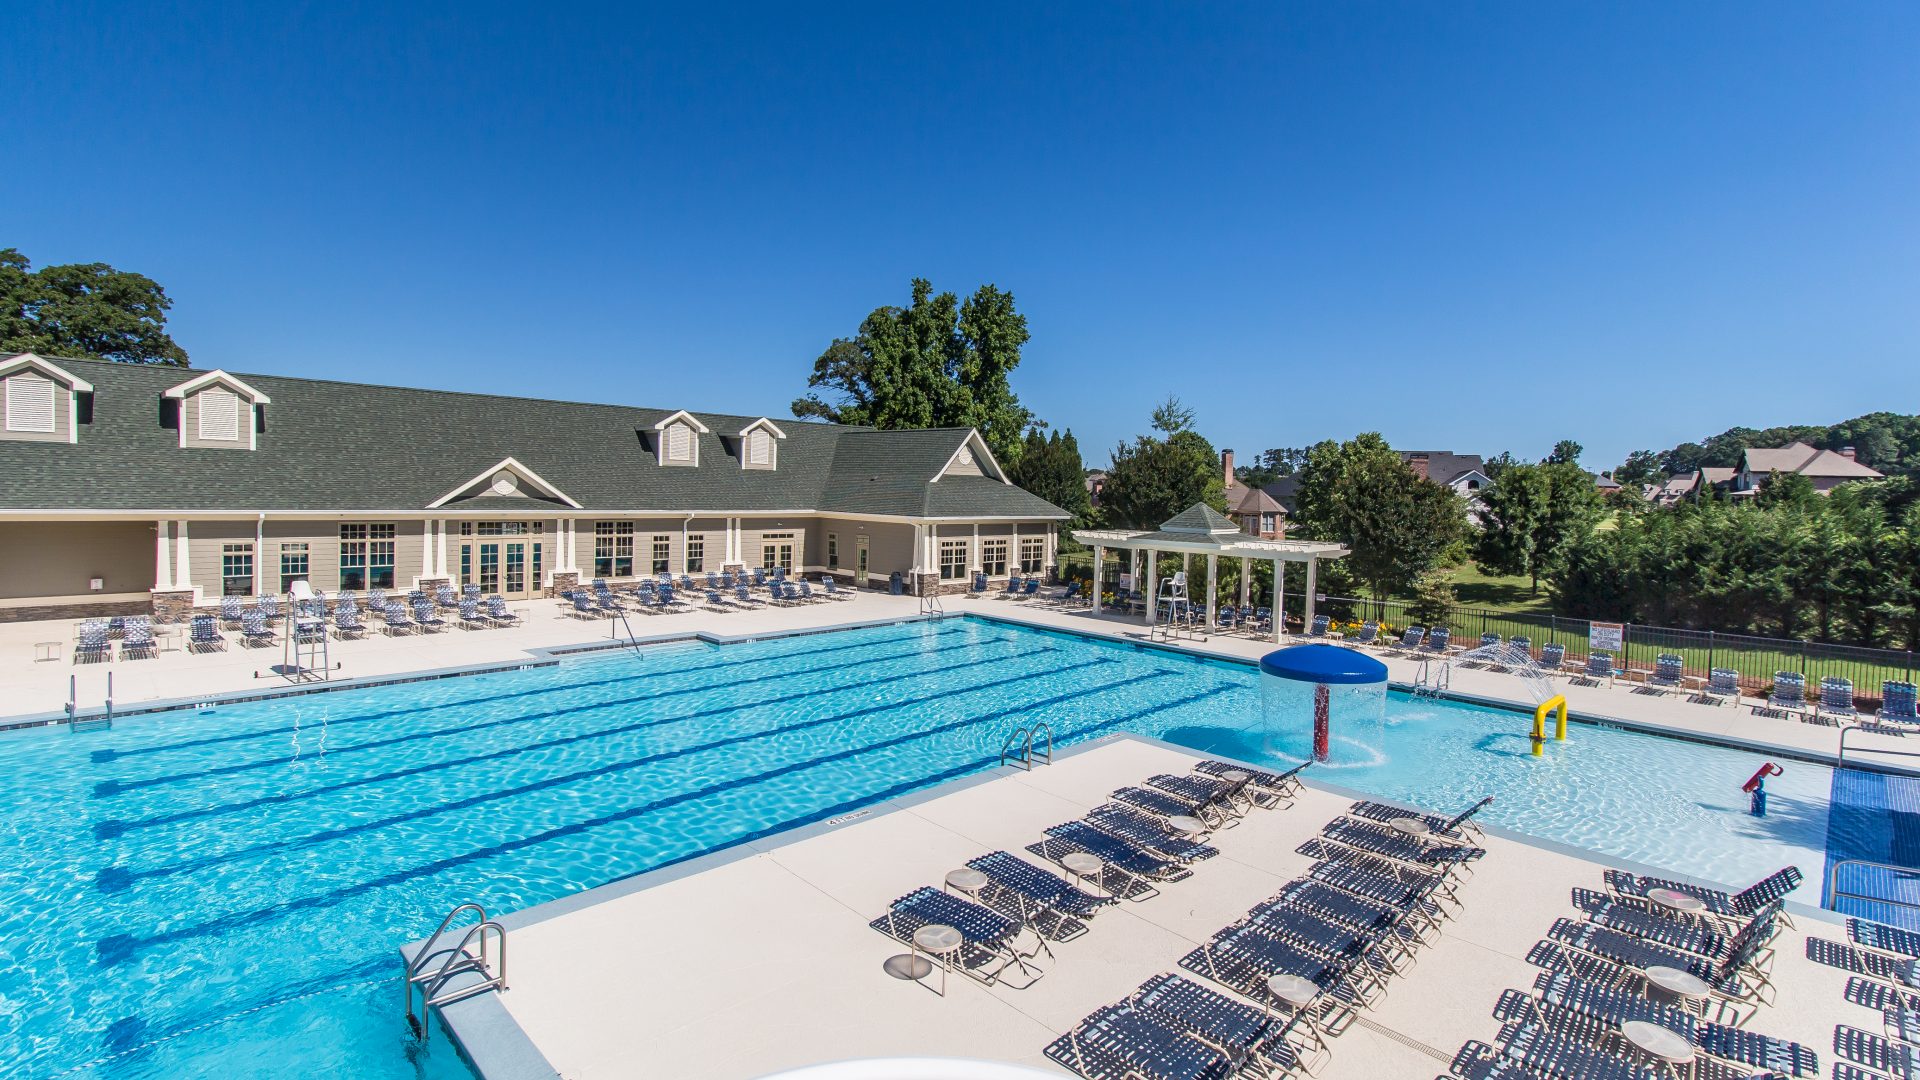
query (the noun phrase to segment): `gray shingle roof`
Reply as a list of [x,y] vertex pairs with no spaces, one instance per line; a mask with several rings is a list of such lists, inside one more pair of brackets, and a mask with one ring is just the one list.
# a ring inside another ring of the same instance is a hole
[[[588,510],[640,513],[820,511],[908,516],[1069,517],[1065,512],[1011,485],[984,477],[952,477],[931,483],[967,437],[967,429],[893,431],[778,419],[777,470],[741,469],[737,433],[757,417],[698,413],[710,433],[697,436],[699,466],[661,466],[653,449],[654,424],[676,411],[377,386],[234,373],[271,398],[257,450],[182,449],[175,429],[161,426],[160,395],[191,375],[178,369],[48,358],[95,386],[91,424],[82,425],[78,444],[0,441],[0,509],[238,511],[330,510],[352,512],[419,511],[510,456]],[[491,495],[484,488],[448,508],[489,511],[528,508],[527,499]]]
[[1159,531],[1171,533],[1241,533],[1240,525],[1205,504],[1197,504],[1163,523]]

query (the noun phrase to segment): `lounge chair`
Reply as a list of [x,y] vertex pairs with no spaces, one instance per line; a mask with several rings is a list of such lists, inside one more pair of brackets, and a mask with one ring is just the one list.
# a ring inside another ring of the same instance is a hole
[[1876,715],[1876,720],[1884,724],[1920,725],[1920,708],[1917,704],[1916,683],[1889,680],[1883,682],[1882,704]]
[[1720,959],[1709,959],[1593,923],[1569,919],[1558,919],[1549,930],[1546,947],[1573,949],[1630,970],[1622,974],[1642,972],[1652,966],[1666,966],[1691,973],[1725,998],[1767,1004],[1771,985],[1760,963],[1764,940],[1773,932],[1776,915],[1767,915],[1736,936],[1731,952]]
[[748,585],[737,585],[735,589],[735,604],[744,607],[759,607],[764,606],[766,602],[752,595]]
[[830,599],[836,601],[853,601],[856,597],[856,591],[852,589],[843,590],[839,588],[836,579],[831,576],[824,576],[822,581],[826,596]]
[[[1636,875],[1620,870],[1607,870],[1605,880],[1609,890],[1624,896],[1645,897],[1652,889],[1665,889],[1694,896],[1702,900],[1709,914],[1749,919],[1784,899],[1804,880],[1797,866],[1789,865],[1778,870],[1744,889],[1734,893],[1667,879]],[[1793,924],[1782,912],[1782,920],[1789,928]]]
[[986,574],[982,572],[976,572],[967,591],[968,598],[978,598],[988,592],[988,579]]
[[1805,677],[1797,672],[1777,671],[1766,706],[1755,706],[1755,712],[1767,712],[1800,714],[1806,709]]
[[1594,652],[1588,656],[1582,672],[1571,681],[1577,685],[1588,686],[1600,686],[1603,679],[1610,688],[1618,672],[1614,665],[1613,655],[1605,652]]
[[73,649],[74,663],[112,661],[112,647],[108,621],[99,619],[89,619],[81,622],[76,630],[76,642]]
[[1391,804],[1372,801],[1357,801],[1349,807],[1348,814],[1354,817],[1380,823],[1387,823],[1397,819],[1410,818],[1425,822],[1431,830],[1431,834],[1446,839],[1471,839],[1483,835],[1483,830],[1472,819],[1494,802],[1494,796],[1485,796],[1451,818],[1422,812]]
[[1024,582],[1020,592],[1011,596],[1011,599],[1020,600],[1030,600],[1038,594],[1041,582],[1038,577],[1027,577]]
[[1837,726],[1849,720],[1857,720],[1860,716],[1854,701],[1854,686],[1850,679],[1830,676],[1821,680],[1819,695],[1814,712],[1815,718],[1823,722],[1830,722]]
[[1396,648],[1399,652],[1413,652],[1419,650],[1425,639],[1425,627],[1412,626],[1405,631]]
[[816,595],[813,591],[810,583],[803,578],[798,584],[799,594],[804,602],[811,603],[826,602],[826,597],[822,595]]
[[148,616],[130,616],[125,620],[120,648],[120,655],[122,660],[134,658],[150,658],[154,655],[155,645],[150,620]]
[[1370,620],[1365,622],[1352,640],[1352,644],[1364,646],[1373,645],[1379,640],[1380,627],[1378,622]]
[[244,598],[236,596],[223,596],[220,601],[220,621],[230,629],[239,629],[244,612]]
[[[1566,972],[1549,972],[1536,977],[1533,996],[1509,991],[1495,1013],[1518,1006],[1549,1027],[1574,1028],[1569,1034],[1599,1033],[1588,1025],[1600,1025],[1600,1032],[1617,1030],[1621,1024],[1636,1020],[1648,1022],[1681,1035],[1700,1052],[1735,1064],[1758,1067],[1798,1077],[1818,1077],[1817,1052],[1797,1043],[1708,1021],[1680,1009],[1613,986],[1582,979]],[[1589,1024],[1567,1023],[1571,1018],[1586,1020]]]
[[458,600],[458,623],[464,630],[489,629],[493,624],[479,609],[479,603],[476,598],[464,596]]
[[423,631],[429,633],[439,633],[447,628],[446,620],[438,614],[433,605],[425,601],[421,601],[413,606],[411,614],[416,625]]
[[1076,1028],[1045,1048],[1046,1056],[1065,1068],[1093,1080],[1224,1080],[1240,1072],[1232,1058],[1173,1026],[1153,1013],[1122,1004],[1105,1006],[1088,1016]]
[[1277,806],[1299,792],[1301,786],[1300,775],[1312,762],[1304,762],[1282,773],[1276,773],[1246,765],[1211,759],[1206,759],[1195,764],[1193,772],[1224,780],[1226,773],[1242,773],[1248,778],[1240,794],[1251,804],[1266,807]]
[[1118,877],[1124,887],[1114,888],[1104,879],[1098,884],[1109,893],[1133,899],[1143,899],[1158,892],[1152,882],[1171,880],[1186,876],[1187,872],[1175,862],[1142,850],[1077,819],[1045,829],[1047,839],[1030,846],[1028,850],[1047,860],[1057,862],[1065,855],[1075,852],[1090,854],[1105,863],[1103,878]]
[[1684,658],[1678,654],[1664,653],[1657,656],[1655,669],[1647,677],[1646,686],[1661,691],[1683,691],[1685,687],[1684,674]]
[[[1834,1074],[1836,1080],[1875,1080],[1881,1075],[1910,1078],[1920,1075],[1920,1048],[1848,1025],[1836,1026],[1834,1038],[1834,1053],[1844,1061],[1836,1062]],[[1875,1071],[1870,1073],[1848,1069],[1847,1061]]]
[[1362,1003],[1378,994],[1380,974],[1360,967],[1352,955],[1334,956],[1300,941],[1282,938],[1258,926],[1241,924],[1223,931],[1182,958],[1180,966],[1260,1001],[1270,1000],[1265,981],[1272,974],[1291,974],[1321,986],[1327,1009]]
[[[574,591],[568,597],[572,609],[567,613],[573,617],[585,620],[598,620],[602,614],[584,592]],[[390,611],[394,605],[389,605]]]
[[966,865],[987,875],[990,898],[1005,894],[1015,899],[1023,918],[1031,927],[1038,916],[1049,915],[1064,924],[1091,919],[1101,908],[1118,902],[1114,896],[1096,896],[1074,887],[1058,876],[1035,866],[1004,851],[997,851],[971,859]]
[[1642,1080],[1656,1075],[1640,1060],[1613,1054],[1586,1041],[1565,1035],[1539,1024],[1520,1025],[1506,1033],[1504,1054],[1510,1059],[1540,1075],[1576,1078],[1580,1080]]
[[469,583],[462,586],[461,591],[461,597],[467,599],[480,600],[482,595],[481,587],[476,583]]
[[1432,628],[1427,635],[1424,650],[1436,654],[1444,654],[1449,651],[1450,639],[1450,629],[1444,626]]
[[[1418,865],[1434,865],[1433,855],[1441,849],[1378,823],[1354,818],[1341,818],[1328,823],[1321,831],[1319,838],[1369,855],[1378,856],[1399,863]],[[1470,876],[1470,865],[1479,855],[1449,860],[1441,872]],[[1484,854],[1483,850],[1473,847],[1471,850]]]
[[1523,660],[1529,661],[1533,659],[1531,637],[1524,635],[1515,635],[1508,640],[1509,653],[1518,652]]
[[1089,811],[1084,820],[1103,831],[1135,845],[1141,849],[1179,862],[1190,864],[1218,854],[1218,849],[1199,841],[1211,831],[1204,830],[1191,838],[1183,838],[1170,832],[1166,819],[1149,815],[1131,807],[1118,804],[1106,804]]
[[504,597],[498,594],[487,597],[487,617],[498,626],[509,626],[516,625],[521,621],[520,616],[508,609]]
[[1411,947],[1424,941],[1428,933],[1438,925],[1429,919],[1437,909],[1416,905],[1410,908],[1399,907],[1358,895],[1310,878],[1299,878],[1290,882],[1253,909],[1256,913],[1271,904],[1286,903],[1312,912],[1328,920],[1371,934],[1379,935],[1382,942],[1391,942],[1404,956],[1411,958]]
[[1739,684],[1739,674],[1735,669],[1719,668],[1711,668],[1708,680],[1701,692],[1699,700],[1705,703],[1716,705],[1727,704],[1738,704],[1741,697],[1741,690]]
[[1308,870],[1310,879],[1358,896],[1406,911],[1423,913],[1436,923],[1446,915],[1446,910],[1435,903],[1440,883],[1439,875],[1403,876],[1351,863],[1336,861],[1320,861]]
[[190,652],[225,651],[227,642],[220,632],[215,616],[208,614],[196,614],[190,619],[187,647]]
[[1234,819],[1242,815],[1242,811],[1235,801],[1246,781],[1234,783],[1212,776],[1158,774],[1147,779],[1147,785],[1188,801],[1197,809],[1218,808]]
[[1311,1063],[1302,1061],[1296,1048],[1285,1036],[1298,1021],[1294,1016],[1276,1014],[1236,1000],[1170,971],[1152,977],[1120,1004],[1151,1014],[1243,1064],[1252,1064],[1260,1075],[1286,1075],[1300,1069],[1314,1070],[1328,1052],[1323,1039],[1314,1045],[1320,1052]]
[[[1735,934],[1717,924],[1681,917],[1663,906],[1636,898],[1623,898],[1595,890],[1575,888],[1572,899],[1591,923],[1710,959],[1723,959],[1728,955]],[[1747,924],[1741,923],[1737,929],[1744,930]]]
[[350,605],[342,604],[336,611],[334,615],[336,639],[363,638],[367,629],[360,619],[358,609]]
[[259,610],[244,613],[242,623],[242,642],[250,647],[270,645],[277,640],[277,636],[267,624],[266,616]]
[[390,636],[397,636],[414,633],[416,628],[405,607],[399,601],[388,601],[384,609],[384,631]]
[[[962,971],[991,986],[1008,966],[1017,966],[1030,976],[1038,973],[1025,961],[1047,947],[1044,940],[1035,935],[1037,943],[1031,950],[1021,950],[1018,939],[1025,928],[1019,923],[987,907],[925,886],[896,900],[885,915],[873,923],[875,928],[905,943],[911,943],[915,932],[925,925],[947,925],[958,931],[963,941],[955,960]],[[975,970],[990,965],[989,970]]]
[[387,596],[385,590],[379,589],[373,589],[368,592],[366,599],[366,609],[371,613],[384,613],[387,609]]
[[1226,815],[1215,807],[1198,804],[1163,791],[1137,786],[1126,786],[1112,792],[1113,798],[1129,806],[1161,818],[1180,816],[1198,817],[1210,829],[1221,827],[1226,821]]

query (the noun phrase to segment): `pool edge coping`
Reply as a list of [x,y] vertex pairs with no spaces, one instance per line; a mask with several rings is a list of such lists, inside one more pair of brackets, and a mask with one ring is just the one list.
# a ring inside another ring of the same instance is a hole
[[[799,826],[767,837],[747,840],[493,918],[509,932],[575,913],[895,813],[994,781],[1023,775],[1027,770],[1009,766],[997,766],[826,820]],[[561,1075],[495,993],[483,993],[439,1008],[439,1023],[480,1080],[560,1080]],[[1486,823],[1482,831],[1507,841],[1565,857],[1602,869],[1617,869],[1731,891],[1743,886],[1707,880],[1626,859],[1599,860],[1593,852]],[[1054,760],[1063,760],[1126,740],[1200,759],[1214,759],[1258,769],[1266,768],[1228,755],[1199,750],[1133,732],[1117,732],[1059,748]],[[1431,811],[1302,775],[1302,785],[1343,798],[1386,803],[1422,813]],[[1792,913],[1832,925],[1842,925],[1849,916],[1799,902],[1785,904]],[[427,943],[422,939],[398,948],[402,966]]]

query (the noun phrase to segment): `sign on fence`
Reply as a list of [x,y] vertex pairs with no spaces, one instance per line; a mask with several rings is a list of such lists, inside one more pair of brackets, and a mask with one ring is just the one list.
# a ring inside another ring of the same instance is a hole
[[1590,622],[1589,627],[1589,651],[1619,654],[1624,648],[1624,623]]
[[1129,573],[1124,573],[1118,574],[1118,587],[1122,592],[1130,591],[1133,587],[1133,576]]

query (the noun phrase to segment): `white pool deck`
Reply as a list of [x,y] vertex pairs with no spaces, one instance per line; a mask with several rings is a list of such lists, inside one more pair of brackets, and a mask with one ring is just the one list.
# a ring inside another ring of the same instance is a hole
[[[1104,802],[1112,789],[1159,771],[1186,771],[1191,754],[1130,735],[1076,749],[1051,767],[977,777],[874,809],[852,822],[811,827],[511,915],[511,989],[452,1006],[449,1019],[508,1077],[756,1076],[814,1062],[898,1054],[990,1057],[1049,1068],[1041,1049],[1097,1007],[1120,998],[1306,867],[1294,849],[1348,804],[1345,795],[1312,789],[1290,810],[1259,813],[1217,839],[1223,853],[1155,899],[1102,913],[1084,938],[1054,945],[1058,960],[1032,988],[986,987],[955,975],[946,998],[884,974],[881,963],[903,949],[867,926],[896,898],[987,850],[1020,851],[1046,828]],[[1490,1040],[1499,1028],[1490,1011],[1501,990],[1529,988],[1537,971],[1523,959],[1556,918],[1574,915],[1569,888],[1600,886],[1600,865],[1556,846],[1496,835],[1477,875],[1461,890],[1467,910],[1371,1014],[1338,1038],[1328,1078],[1435,1077],[1466,1039]],[[161,653],[153,659],[76,666],[66,661],[72,623],[0,623],[0,724],[58,715],[77,673],[83,714],[97,711],[111,669],[119,708],[287,689],[270,671],[280,649]],[[607,643],[608,625],[566,618],[552,601],[521,603],[522,627],[333,644],[343,684],[537,660],[563,649]],[[1577,716],[1831,762],[1840,743],[1837,729],[1612,687],[1575,687],[1557,680]],[[919,601],[867,593],[855,601],[746,612],[695,612],[633,619],[641,638],[698,635],[722,639],[919,617]],[[1875,1028],[1874,1015],[1842,1001],[1845,973],[1806,961],[1798,933],[1778,943],[1779,1004],[1748,1026],[1805,1043],[1829,1060],[1835,1022]],[[1139,622],[1018,602],[952,599],[945,609],[1144,642]],[[1531,709],[1533,699],[1519,678],[1456,668],[1453,693]],[[1270,641],[1218,635],[1178,649],[1250,660],[1274,648]],[[61,662],[35,663],[32,644],[62,640]],[[1412,680],[1415,662],[1380,653],[1397,682]],[[1920,741],[1871,736],[1848,744],[1903,749]],[[1839,938],[1839,928],[1802,917],[1801,930]]]
[[[1022,852],[1047,826],[1079,816],[1116,788],[1161,771],[1186,772],[1198,757],[1162,744],[1123,735],[1026,773],[1012,770],[879,807],[859,821],[798,832],[522,913],[509,920],[510,989],[451,1007],[449,1021],[496,1078],[756,1077],[808,1064],[880,1056],[987,1057],[1060,1072],[1042,1050],[1097,1007],[1121,999],[1308,867],[1295,848],[1350,805],[1348,796],[1310,787],[1291,808],[1256,811],[1212,840],[1222,852],[1152,898],[1108,908],[1076,939],[1056,943],[1044,977],[989,986],[956,972],[944,996],[887,974],[882,965],[905,947],[868,926],[894,899],[987,851]],[[1556,918],[1573,916],[1572,887],[1603,888],[1600,865],[1533,843],[1493,835],[1476,874],[1459,890],[1465,909],[1371,1011],[1335,1039],[1326,1080],[1438,1076],[1468,1039],[1492,1041],[1501,1028],[1492,1011],[1503,990],[1529,990],[1539,970],[1525,959]],[[1777,943],[1778,1002],[1745,1026],[1804,1043],[1827,1060],[1835,1023],[1877,1027],[1872,1014],[1843,1000],[1846,974],[1804,958],[1805,931],[1843,940],[1841,929],[1805,915]],[[542,1058],[503,1056],[502,1045],[524,1037]]]

